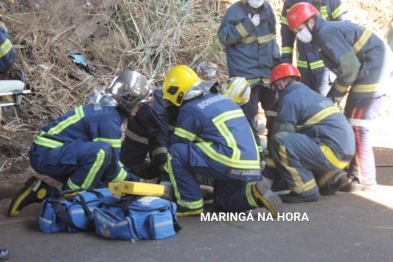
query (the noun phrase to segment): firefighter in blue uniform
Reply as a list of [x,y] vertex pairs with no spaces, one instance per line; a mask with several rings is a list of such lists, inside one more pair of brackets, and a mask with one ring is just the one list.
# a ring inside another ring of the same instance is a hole
[[223,95],[209,92],[212,82],[201,81],[193,70],[183,65],[179,65],[172,68],[165,77],[163,87],[163,94],[164,104],[171,104],[179,107],[179,114],[174,133],[171,137],[167,163],[164,168],[169,174],[174,190],[178,207],[178,216],[200,215],[204,208],[203,201],[197,180],[195,176],[196,173],[214,179],[214,200],[213,204],[217,209],[225,211],[244,211],[259,207],[266,207],[275,217],[280,210],[281,200],[268,187],[261,179],[258,149],[249,124],[242,111],[235,103]]
[[274,68],[271,74],[270,81],[272,88],[277,94],[277,98],[271,109],[277,112],[269,144],[269,156],[267,166],[263,172],[263,177],[272,180],[276,179],[277,172],[286,182],[290,190],[290,194],[280,196],[284,203],[297,203],[318,201],[320,194],[327,195],[333,194],[342,187],[348,184],[349,180],[342,169],[348,165],[354,154],[355,148],[354,134],[349,124],[337,106],[329,99],[313,91],[300,82],[301,78],[299,71],[292,64],[284,63]]
[[[319,93],[325,96],[328,94],[331,86],[331,73],[319,56],[319,48],[311,43],[306,43],[298,40],[297,40],[296,58],[297,67],[302,77],[302,83]],[[296,35],[289,29],[286,16],[289,10],[294,4],[302,2],[308,2],[314,5],[320,11],[322,19],[329,21],[350,21],[349,13],[340,0],[289,0],[285,0],[282,11],[281,22],[282,52],[281,63],[292,63],[293,55],[293,49],[296,38]]]
[[[119,154],[121,143],[121,125],[128,115],[135,115],[144,102],[149,102],[150,89],[145,78],[140,74],[134,71],[125,71],[114,78],[110,86],[102,92],[96,91],[91,98],[92,104],[78,106],[44,127],[40,129],[39,133],[36,137],[29,152],[30,164],[36,172],[50,177],[62,183],[65,190],[72,190],[88,188],[98,186],[104,181],[119,182],[126,180],[140,180],[134,175],[126,171],[119,160]],[[17,216],[23,207],[34,202],[41,202],[46,196],[56,193],[57,189],[48,185],[43,181],[35,177],[31,177],[14,197],[8,210],[9,216]]]
[[349,92],[345,108],[345,114],[355,133],[356,143],[356,154],[349,167],[349,172],[353,180],[341,190],[349,192],[371,190],[375,190],[377,185],[374,155],[370,139],[369,130],[381,107],[383,99],[391,80],[393,68],[393,57],[392,52],[386,43],[385,43],[369,30],[352,22],[334,22],[325,21],[321,18],[317,9],[309,3],[300,3],[293,6],[290,10],[287,17],[289,28],[296,33],[312,39],[313,44],[320,47],[320,54],[326,66],[332,70],[337,76],[328,95],[335,103],[340,103],[344,96]]
[[[274,94],[269,87],[269,79],[270,73],[274,66],[280,62],[280,54],[276,39],[276,23],[274,11],[269,3],[263,0],[244,0],[237,2],[230,6],[224,16],[218,31],[218,38],[220,42],[225,48],[229,77],[244,77],[250,84],[252,88],[250,99],[242,108],[246,117],[250,123],[255,137],[258,137],[256,123],[258,111],[258,103],[260,102],[265,113],[266,121],[266,125],[269,131],[271,114],[270,108],[274,100]],[[262,156],[262,149],[258,138],[257,143],[261,158]]]
[[[131,171],[136,175],[147,180],[152,180],[160,177],[164,165],[167,161],[167,156],[168,140],[174,130],[174,126],[176,122],[178,112],[178,108],[174,107],[164,107],[162,104],[162,89],[158,88],[153,91],[154,102],[149,106],[145,106],[140,109],[135,116],[129,116],[127,125],[126,136],[122,144],[120,152],[120,161]],[[150,162],[146,161],[147,154],[149,154]]]
[[[173,133],[177,118],[179,108],[175,106],[170,106],[164,107],[162,100],[163,93],[161,88],[157,88],[153,93],[154,103],[149,107],[145,106],[140,109],[135,116],[129,116],[128,121],[126,135],[121,147],[120,156],[120,161],[133,173],[147,182],[152,183],[160,181],[164,184],[170,181],[168,176],[162,176],[163,167],[167,160],[167,151],[169,138]],[[250,85],[243,77],[233,77],[223,84],[221,89],[217,82],[208,90],[213,93],[222,93],[240,106],[248,102],[251,91]],[[197,175],[202,193],[204,199],[211,199],[213,194],[212,185],[214,180]],[[151,161],[145,161],[148,153]]]

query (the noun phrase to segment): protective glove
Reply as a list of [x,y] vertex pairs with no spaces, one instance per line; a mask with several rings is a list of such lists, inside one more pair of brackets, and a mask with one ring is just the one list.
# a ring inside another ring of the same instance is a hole
[[136,166],[132,166],[129,170],[130,172],[143,179],[148,180],[156,178],[160,176],[160,173],[158,173],[151,168],[150,165],[134,165]]
[[254,25],[254,26],[258,26],[260,23],[260,18],[259,14],[255,14],[255,15],[251,17],[251,14],[248,14],[248,16],[251,20]]

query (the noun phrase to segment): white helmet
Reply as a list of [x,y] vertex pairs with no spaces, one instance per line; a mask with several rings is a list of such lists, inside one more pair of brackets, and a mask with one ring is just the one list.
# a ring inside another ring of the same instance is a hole
[[251,89],[251,88],[247,80],[243,77],[231,77],[226,83],[222,85],[221,92],[230,99],[238,105],[240,106],[248,102],[250,97]]

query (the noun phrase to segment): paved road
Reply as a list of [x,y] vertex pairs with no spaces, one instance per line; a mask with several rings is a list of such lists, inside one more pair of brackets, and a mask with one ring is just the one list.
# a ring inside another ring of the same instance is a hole
[[[85,233],[67,233],[47,234],[40,232],[37,223],[39,205],[32,205],[22,211],[18,218],[5,217],[5,210],[0,210],[0,248],[9,248],[12,257],[9,261],[123,261],[142,261],[146,262],[163,261],[300,261],[393,261],[393,183],[392,168],[380,167],[378,171],[380,185],[377,192],[351,194],[340,192],[333,196],[324,197],[316,203],[307,203],[284,206],[287,214],[298,212],[303,217],[305,213],[309,221],[258,221],[258,212],[261,216],[265,209],[257,209],[252,212],[254,221],[232,221],[201,222],[199,217],[180,218],[180,223],[183,228],[174,238],[158,241],[141,241],[133,244],[127,241],[118,241],[103,239],[93,232]],[[214,210],[206,209],[212,215]]]

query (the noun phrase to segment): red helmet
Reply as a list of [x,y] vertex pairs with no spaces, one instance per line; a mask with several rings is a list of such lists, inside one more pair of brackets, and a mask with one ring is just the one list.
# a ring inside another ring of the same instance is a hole
[[287,63],[283,63],[281,64],[280,64],[273,69],[270,75],[270,86],[272,86],[276,81],[287,77],[294,76],[299,78],[299,82],[301,80],[301,76],[297,68],[292,65],[292,64]]
[[287,20],[290,30],[293,30],[298,26],[306,21],[318,12],[318,11],[312,4],[305,2],[301,2],[292,6],[289,11],[287,15]]

